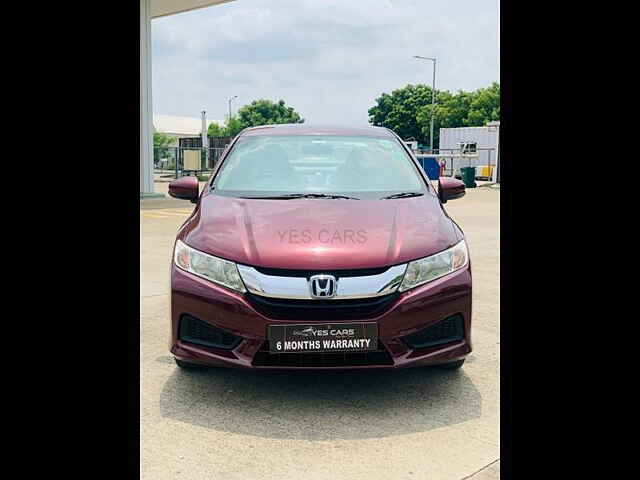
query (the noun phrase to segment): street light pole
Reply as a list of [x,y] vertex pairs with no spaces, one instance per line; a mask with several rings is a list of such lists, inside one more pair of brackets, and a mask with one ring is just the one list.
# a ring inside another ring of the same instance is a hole
[[235,98],[239,98],[238,97],[237,95],[232,96],[234,97],[229,98],[228,102],[229,106],[229,120],[230,120],[232,115],[231,114],[231,103]]
[[433,68],[432,91],[432,107],[430,123],[430,148],[433,153],[433,147],[434,134],[434,119],[435,113],[434,108],[436,91],[435,90],[436,66],[436,58],[430,57],[414,56],[414,58],[429,60],[433,61]]
[[201,139],[203,151],[204,152],[205,168],[208,168],[209,162],[208,134],[206,122],[206,112],[204,109],[201,113],[202,126]]

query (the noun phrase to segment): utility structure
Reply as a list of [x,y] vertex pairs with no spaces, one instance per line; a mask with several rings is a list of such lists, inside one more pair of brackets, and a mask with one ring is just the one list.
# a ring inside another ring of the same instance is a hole
[[208,167],[209,163],[209,155],[208,134],[206,118],[206,112],[204,109],[201,113],[202,117],[202,133],[201,131],[202,146],[204,150],[204,159],[205,167]]
[[434,119],[435,113],[434,108],[436,91],[435,90],[436,66],[436,57],[426,57],[414,55],[414,58],[425,60],[429,60],[433,61],[433,67],[432,90],[432,109],[430,119],[430,150],[433,151],[434,147],[433,141],[434,139]]
[[229,98],[228,102],[229,106],[229,119],[230,121],[232,117],[231,102],[235,99],[239,97],[236,95],[232,96],[234,97]]

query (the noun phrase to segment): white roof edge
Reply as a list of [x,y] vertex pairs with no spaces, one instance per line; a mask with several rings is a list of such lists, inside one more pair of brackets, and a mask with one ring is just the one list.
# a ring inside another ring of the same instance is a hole
[[[171,134],[186,135],[190,135],[197,136],[201,135],[202,123],[201,118],[195,117],[175,116],[171,115],[153,114],[153,123],[154,131]],[[225,122],[215,119],[207,119],[207,126],[212,123],[217,123],[221,125]]]
[[236,0],[151,0],[150,13],[151,18],[159,18],[176,14],[190,11],[230,2]]

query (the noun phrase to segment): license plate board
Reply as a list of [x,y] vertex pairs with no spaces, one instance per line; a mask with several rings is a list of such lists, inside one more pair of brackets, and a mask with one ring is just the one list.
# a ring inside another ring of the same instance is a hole
[[306,324],[268,325],[267,338],[269,342],[270,353],[308,353],[313,352],[320,353],[377,350],[378,338],[378,328],[377,323],[340,323],[338,324]]

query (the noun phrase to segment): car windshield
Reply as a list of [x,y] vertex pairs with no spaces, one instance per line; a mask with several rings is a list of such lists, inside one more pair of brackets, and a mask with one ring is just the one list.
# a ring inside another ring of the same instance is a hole
[[426,186],[409,156],[396,139],[357,136],[301,135],[279,136],[254,136],[242,137],[237,141],[217,176],[213,187],[218,193],[245,196],[270,197],[295,194],[325,194],[317,197],[342,194],[356,196],[359,192],[369,196],[375,193],[423,192]]

